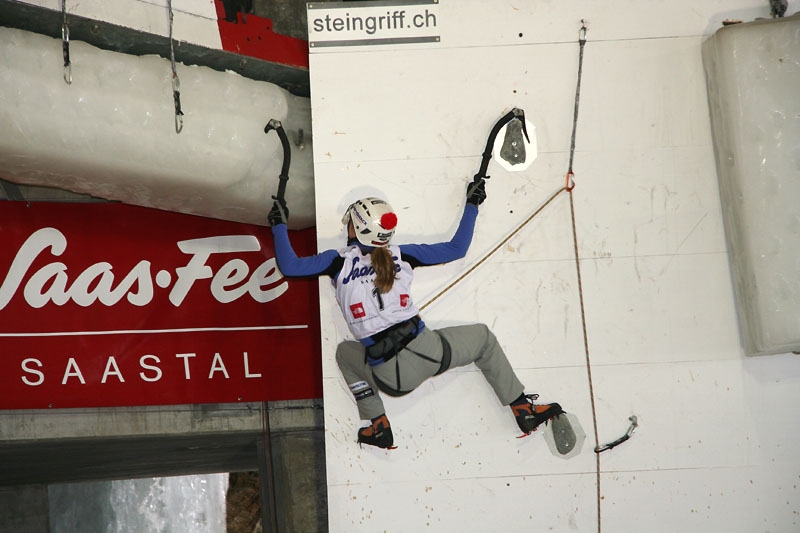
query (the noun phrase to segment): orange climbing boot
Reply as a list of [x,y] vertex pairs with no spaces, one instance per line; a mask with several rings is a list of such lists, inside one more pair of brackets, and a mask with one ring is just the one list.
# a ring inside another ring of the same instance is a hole
[[539,397],[536,393],[530,395],[523,395],[517,400],[509,405],[513,413],[520,429],[526,436],[537,429],[542,423],[546,423],[557,415],[565,413],[558,403],[546,404],[536,404],[532,403]]
[[358,441],[359,445],[364,444],[375,446],[386,449],[396,449],[393,445],[393,434],[387,416],[383,414],[371,420],[371,425],[361,428],[358,432]]

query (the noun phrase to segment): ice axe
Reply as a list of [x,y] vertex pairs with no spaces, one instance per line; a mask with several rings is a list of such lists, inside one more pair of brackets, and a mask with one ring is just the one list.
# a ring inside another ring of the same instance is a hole
[[283,161],[281,171],[279,175],[279,184],[277,194],[273,199],[277,200],[281,203],[285,203],[285,192],[287,183],[289,179],[288,174],[291,162],[291,150],[289,141],[280,121],[275,119],[270,119],[264,130],[267,135],[272,129],[277,132],[281,142],[283,150]]
[[498,133],[511,121],[517,119],[521,121],[521,128],[527,142],[530,143],[526,125],[525,115],[523,110],[518,108],[514,108],[499,119],[490,132],[487,141],[482,157],[480,168],[474,177],[473,182],[477,184],[478,182],[489,178],[486,174]]

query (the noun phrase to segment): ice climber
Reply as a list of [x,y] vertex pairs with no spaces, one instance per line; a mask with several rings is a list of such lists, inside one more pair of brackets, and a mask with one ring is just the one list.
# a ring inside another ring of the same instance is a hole
[[356,401],[360,418],[371,422],[357,431],[357,442],[389,449],[394,448],[394,439],[380,393],[398,397],[409,393],[426,380],[449,369],[475,363],[503,405],[509,405],[520,430],[526,435],[536,430],[538,426],[563,412],[559,403],[535,404],[538,395],[527,394],[493,333],[483,324],[471,324],[432,330],[423,322],[411,297],[411,285],[414,268],[447,263],[464,257],[471,242],[479,206],[486,199],[485,179],[477,179],[467,187],[465,207],[458,228],[450,241],[433,244],[390,244],[398,222],[396,214],[386,201],[372,197],[359,200],[349,206],[341,220],[347,231],[347,247],[336,250],[328,250],[312,256],[298,257],[292,247],[287,230],[288,210],[284,200],[277,196],[268,217],[273,233],[276,258],[280,270],[285,277],[314,277],[324,275],[331,277],[338,304],[356,341],[342,341],[338,346],[336,356],[337,363]]

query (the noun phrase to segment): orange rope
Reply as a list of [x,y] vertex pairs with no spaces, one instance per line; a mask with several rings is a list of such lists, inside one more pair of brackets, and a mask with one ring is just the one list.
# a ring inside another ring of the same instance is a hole
[[419,308],[421,312],[432,303],[460,282],[487,260],[521,230],[548,205],[562,192],[567,189],[561,188],[554,193],[532,214],[521,224],[516,228],[505,238],[476,263],[446,287]]

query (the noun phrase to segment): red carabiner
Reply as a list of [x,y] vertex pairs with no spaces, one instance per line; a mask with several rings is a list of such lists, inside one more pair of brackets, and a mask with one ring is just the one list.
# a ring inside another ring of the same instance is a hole
[[570,171],[567,172],[566,177],[565,191],[570,192],[574,189],[575,185],[574,176],[574,172],[570,170]]

